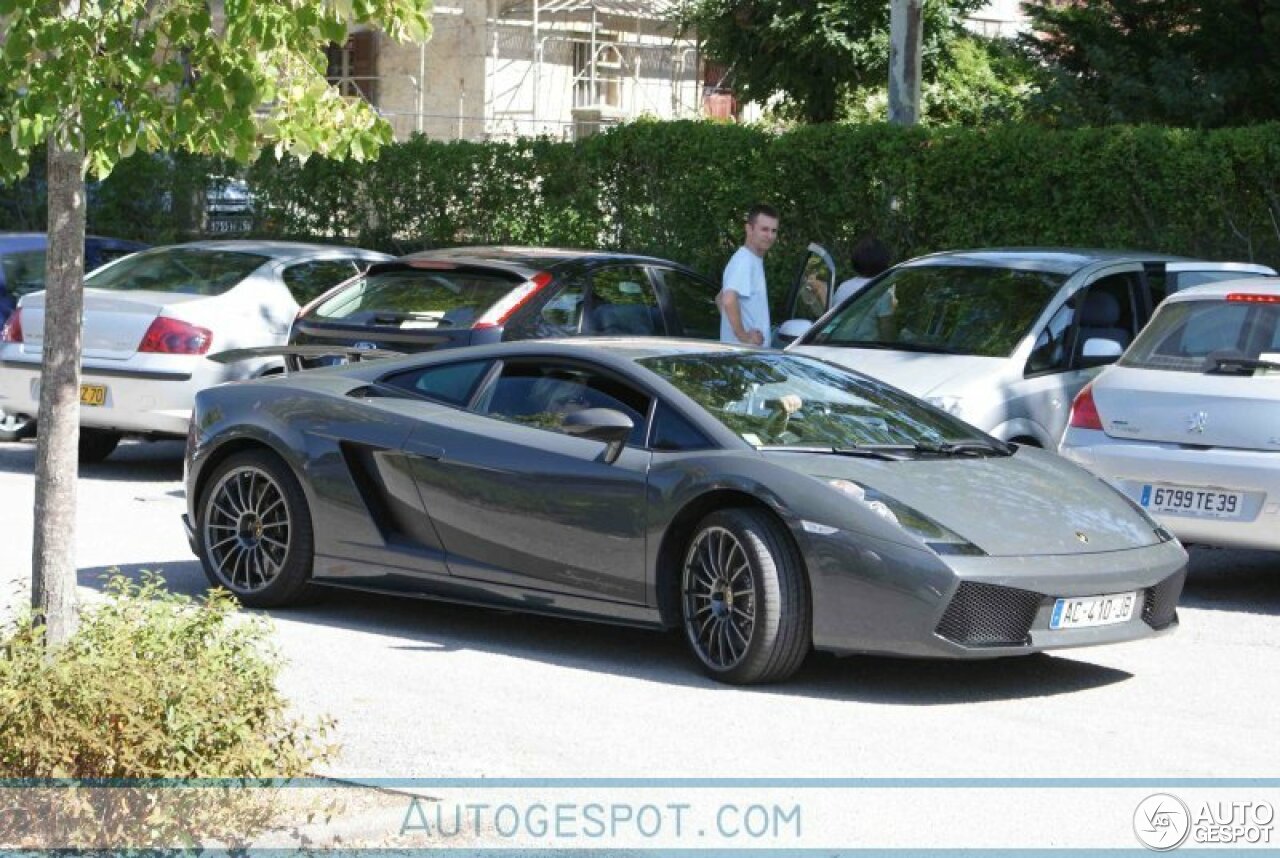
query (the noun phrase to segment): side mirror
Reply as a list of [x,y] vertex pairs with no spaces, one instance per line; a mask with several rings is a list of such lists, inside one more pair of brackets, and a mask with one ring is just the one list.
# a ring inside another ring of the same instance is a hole
[[631,418],[617,410],[604,408],[589,408],[566,415],[562,424],[563,431],[572,436],[585,438],[606,443],[605,460],[606,464],[612,464],[620,455],[634,428],[634,424]]
[[1119,342],[1105,338],[1089,338],[1083,345],[1081,353],[1081,364],[1085,367],[1092,367],[1112,363],[1123,354],[1124,348]]
[[803,319],[791,319],[779,326],[776,332],[776,339],[780,346],[788,345],[808,332],[812,328],[812,323]]

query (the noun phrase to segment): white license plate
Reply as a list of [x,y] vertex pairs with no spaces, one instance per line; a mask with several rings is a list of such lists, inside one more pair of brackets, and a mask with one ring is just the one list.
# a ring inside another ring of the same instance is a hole
[[1231,519],[1244,517],[1244,492],[1223,491],[1176,485],[1148,485],[1142,487],[1140,502],[1143,507],[1152,512],[1207,518]]
[[1137,591],[1124,593],[1076,598],[1060,598],[1056,600],[1050,620],[1050,629],[1078,628],[1110,625],[1125,622],[1132,618],[1138,595]]

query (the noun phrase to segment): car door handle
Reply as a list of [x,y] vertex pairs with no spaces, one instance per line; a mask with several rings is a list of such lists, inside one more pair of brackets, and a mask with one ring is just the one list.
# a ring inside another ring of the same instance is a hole
[[424,458],[435,460],[441,459],[444,455],[444,448],[439,446],[416,440],[410,438],[405,447],[405,451],[410,454]]

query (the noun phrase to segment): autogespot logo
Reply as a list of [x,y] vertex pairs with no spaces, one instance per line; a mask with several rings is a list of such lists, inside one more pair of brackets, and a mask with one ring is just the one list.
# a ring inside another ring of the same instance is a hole
[[1167,851],[1177,848],[1187,839],[1191,825],[1190,813],[1185,803],[1175,796],[1158,792],[1141,801],[1134,812],[1134,830],[1139,841],[1148,848],[1157,851]]

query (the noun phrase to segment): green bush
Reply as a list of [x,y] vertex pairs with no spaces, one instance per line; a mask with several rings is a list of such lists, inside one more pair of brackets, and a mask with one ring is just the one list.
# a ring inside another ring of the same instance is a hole
[[[303,165],[265,155],[246,172],[256,200],[255,235],[350,242],[398,253],[453,244],[514,243],[619,249],[670,257],[715,277],[741,238],[740,215],[753,201],[772,201],[782,212],[781,242],[768,261],[771,283],[788,283],[808,241],[822,242],[843,263],[863,232],[884,237],[900,259],[948,248],[1011,245],[1047,245],[1125,248],[1280,264],[1280,124],[1206,131],[1149,126],[1063,129],[1014,124],[977,128],[902,128],[881,123],[800,126],[779,135],[730,123],[638,121],[573,143],[539,139],[483,143],[438,141],[420,137],[386,147],[377,161],[361,163],[311,159]],[[210,176],[229,174],[231,167],[207,159],[134,156],[98,187],[90,203],[92,229],[157,242],[196,235],[202,225],[198,195]],[[31,224],[44,198],[34,173],[27,183],[0,189],[0,224]]]
[[[0,779],[124,780],[139,787],[76,796],[64,789],[38,797],[23,792],[14,801],[44,802],[70,825],[60,836],[70,838],[116,836],[228,836],[263,826],[271,819],[270,802],[259,795],[148,789],[146,780],[291,778],[306,774],[331,752],[325,741],[329,725],[294,719],[276,685],[282,660],[270,645],[267,621],[241,615],[227,592],[217,590],[201,601],[166,592],[158,575],[146,574],[138,584],[118,575],[107,581],[107,600],[84,609],[77,633],[63,647],[47,650],[40,626],[26,620],[0,644]],[[0,842],[14,842],[15,832],[0,830]]]

